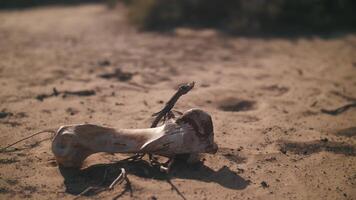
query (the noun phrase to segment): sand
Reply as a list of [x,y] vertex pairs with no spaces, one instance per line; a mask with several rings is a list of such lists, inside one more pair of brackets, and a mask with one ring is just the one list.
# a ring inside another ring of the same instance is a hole
[[[249,199],[356,199],[356,107],[337,115],[324,114],[320,109],[334,109],[352,102],[356,95],[356,34],[341,34],[328,37],[312,36],[301,36],[290,38],[268,37],[230,37],[213,30],[195,30],[181,28],[169,33],[140,32],[125,21],[126,10],[122,7],[109,11],[103,5],[82,5],[71,7],[45,7],[15,11],[0,11],[0,110],[4,113],[0,120],[0,146],[2,147],[34,132],[63,125],[87,122],[123,128],[148,128],[152,120],[151,114],[161,109],[181,82],[196,81],[196,87],[176,104],[176,109],[182,111],[192,108],[200,108],[210,113],[214,121],[215,139],[221,149],[214,155],[204,155],[203,164],[191,166],[181,164],[174,167],[170,175],[163,175],[148,166],[141,163],[125,166],[132,186],[132,193],[125,191],[125,183],[118,185],[112,190],[89,196],[93,199]],[[99,153],[88,158],[80,172],[59,170],[50,148],[50,134],[43,134],[17,145],[8,151],[0,153],[0,199],[72,199],[87,187],[101,183],[106,167],[111,167],[109,183],[119,171],[119,166],[114,163],[128,155]],[[53,88],[62,91],[94,90],[96,94],[86,96],[70,95],[49,97],[41,101],[35,98],[41,94],[51,94]],[[118,76],[104,76],[116,71]],[[173,190],[167,179],[178,189]]]

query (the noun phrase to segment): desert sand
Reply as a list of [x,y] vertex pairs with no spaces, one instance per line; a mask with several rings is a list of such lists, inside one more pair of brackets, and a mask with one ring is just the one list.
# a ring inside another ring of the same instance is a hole
[[[39,135],[0,153],[0,199],[72,199],[87,187],[102,183],[105,170],[110,169],[104,184],[110,184],[123,166],[127,171],[132,191],[125,190],[125,182],[111,190],[81,198],[102,199],[290,199],[350,199],[356,199],[356,107],[337,115],[323,114],[322,109],[332,110],[355,101],[356,95],[356,34],[336,34],[332,36],[258,37],[227,36],[215,30],[196,30],[180,28],[168,33],[141,32],[126,22],[126,10],[122,7],[109,11],[104,5],[83,5],[69,7],[42,7],[22,10],[0,11],[0,109],[2,113],[0,121],[0,147],[4,146],[38,131],[50,128],[55,129],[65,124],[92,123],[121,128],[148,128],[153,119],[150,115],[160,110],[175,91],[180,83],[195,81],[196,85],[192,91],[180,99],[175,108],[182,111],[192,108],[201,108],[212,115],[216,141],[220,148],[216,155],[203,155],[203,163],[191,166],[176,164],[169,175],[162,174],[142,163],[124,165],[115,163],[129,155],[99,153],[88,158],[81,171],[59,170],[51,150],[50,134]],[[83,96],[70,94],[54,96],[38,100],[39,95],[52,93],[53,87],[60,91],[72,91],[89,90],[95,92]]]

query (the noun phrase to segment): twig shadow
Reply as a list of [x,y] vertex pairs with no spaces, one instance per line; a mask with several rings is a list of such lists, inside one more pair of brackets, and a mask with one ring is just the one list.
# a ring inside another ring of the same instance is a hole
[[[214,182],[224,187],[232,189],[239,190],[246,188],[249,185],[250,181],[246,180],[235,173],[225,166],[217,171],[215,171],[201,163],[193,165],[188,165],[182,161],[176,161],[169,174],[162,173],[158,167],[153,167],[143,160],[139,160],[137,161],[119,161],[115,163],[105,164],[96,164],[84,169],[78,169],[59,167],[61,173],[64,178],[64,184],[66,188],[66,192],[70,194],[77,195],[79,194],[87,188],[93,186],[98,186],[100,183],[102,187],[106,187],[118,176],[121,171],[120,168],[125,168],[127,174],[145,178],[149,178],[162,181],[168,181],[173,178],[189,179],[202,181],[205,182]],[[107,173],[106,179],[104,181],[102,176]],[[89,193],[88,192],[87,196],[94,195]],[[119,194],[121,197],[123,194]]]

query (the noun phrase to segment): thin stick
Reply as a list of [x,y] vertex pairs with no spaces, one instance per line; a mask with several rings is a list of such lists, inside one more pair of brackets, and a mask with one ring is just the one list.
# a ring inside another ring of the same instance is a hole
[[36,96],[36,99],[40,101],[42,101],[47,98],[60,95],[61,93],[62,95],[62,97],[64,97],[68,95],[85,96],[91,96],[96,94],[94,90],[88,90],[70,91],[65,90],[63,91],[59,91],[55,88],[53,88],[53,92],[50,94],[41,94]]
[[186,200],[185,196],[181,193],[177,187],[173,184],[169,178],[168,177],[167,181],[171,186],[172,190],[176,191],[179,196],[184,200]]
[[56,132],[52,129],[48,129],[46,130],[40,131],[33,134],[27,137],[21,139],[3,148],[1,148],[0,152],[3,152],[10,147],[11,147],[23,141],[33,137],[42,133],[46,133],[44,132],[50,133],[54,133]]
[[113,198],[113,200],[117,200],[118,199],[122,196],[128,191],[130,192],[130,197],[134,197],[133,196],[132,186],[130,181],[127,176],[124,177],[126,181],[125,189],[119,194]]
[[91,190],[95,189],[99,189],[102,187],[91,186],[87,188],[79,194],[74,198],[72,199],[74,200],[78,199],[87,193]]
[[126,172],[124,168],[121,168],[121,172],[119,176],[111,183],[108,189],[110,190],[113,189],[113,188],[115,185],[116,184],[120,181],[120,184],[126,177]]

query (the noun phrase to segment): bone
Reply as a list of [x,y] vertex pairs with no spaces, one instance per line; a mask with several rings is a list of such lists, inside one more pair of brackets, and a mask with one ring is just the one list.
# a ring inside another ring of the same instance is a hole
[[93,124],[82,124],[63,126],[59,128],[52,142],[52,150],[59,165],[66,167],[81,167],[84,160],[89,156],[98,152],[117,153],[149,153],[164,156],[170,158],[180,154],[216,153],[218,147],[214,140],[213,124],[209,114],[199,109],[190,109],[177,119],[170,119],[160,126],[155,128],[139,129],[127,129],[111,128]]

